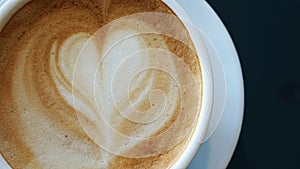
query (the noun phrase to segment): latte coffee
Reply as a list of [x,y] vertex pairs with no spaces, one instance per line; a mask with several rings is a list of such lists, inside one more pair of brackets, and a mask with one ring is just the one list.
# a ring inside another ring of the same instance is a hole
[[203,88],[201,67],[197,53],[188,31],[182,22],[170,8],[160,0],[31,0],[13,15],[0,32],[0,153],[10,166],[17,169],[50,168],[172,168],[181,156],[191,139],[199,120],[202,103]]

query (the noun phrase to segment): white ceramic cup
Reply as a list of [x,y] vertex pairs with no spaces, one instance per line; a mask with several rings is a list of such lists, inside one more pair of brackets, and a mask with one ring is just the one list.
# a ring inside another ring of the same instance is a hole
[[[203,88],[202,105],[200,115],[198,122],[191,139],[185,149],[176,163],[171,168],[177,169],[186,168],[192,160],[200,146],[202,142],[203,143],[211,115],[211,111],[213,102],[213,88],[212,73],[209,56],[202,37],[200,31],[193,25],[191,21],[181,7],[173,0],[163,0],[175,13],[181,20],[184,24],[188,30],[190,34],[199,56],[202,72]],[[12,16],[22,7],[31,0],[2,0],[0,3],[0,31],[2,30]],[[4,169],[8,169],[12,168],[5,162],[0,153],[0,168]]]

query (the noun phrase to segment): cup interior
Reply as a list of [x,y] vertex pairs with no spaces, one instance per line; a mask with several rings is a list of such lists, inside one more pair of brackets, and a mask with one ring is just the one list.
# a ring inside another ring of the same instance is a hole
[[[200,115],[198,122],[191,139],[181,156],[172,168],[186,168],[189,164],[193,158],[199,148],[205,137],[208,125],[210,120],[213,103],[213,97],[214,93],[213,88],[214,85],[213,80],[213,73],[209,56],[209,54],[206,48],[205,43],[200,30],[194,25],[182,8],[178,5],[176,1],[172,0],[161,0],[168,5],[181,20],[186,27],[190,34],[192,40],[197,51],[200,62],[202,72],[203,88],[202,105]],[[0,31],[4,28],[6,24],[12,16],[30,0],[16,1],[4,1],[0,7]],[[0,166],[5,169],[11,167],[6,163],[4,158],[0,155]]]
[[187,29],[188,30],[197,52],[200,62],[202,74],[203,86],[202,106],[201,108],[200,117],[191,139],[189,143],[179,159],[172,168],[186,168],[192,160],[195,155],[203,142],[204,142],[207,130],[210,120],[211,116],[211,112],[213,105],[214,86],[213,79],[213,72],[210,57],[207,49],[205,43],[205,39],[201,31],[193,23],[189,17],[176,1],[170,0],[163,0],[174,12],[181,20]]

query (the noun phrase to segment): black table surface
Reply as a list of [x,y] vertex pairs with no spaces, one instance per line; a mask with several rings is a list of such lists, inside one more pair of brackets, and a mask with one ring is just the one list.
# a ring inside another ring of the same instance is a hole
[[300,169],[300,129],[299,125],[300,121],[300,17],[300,4],[298,0],[207,0],[217,13],[227,28],[234,42],[238,52],[242,67],[245,85],[245,105],[244,118],[242,130],[238,144],[234,154],[229,164],[228,169]]

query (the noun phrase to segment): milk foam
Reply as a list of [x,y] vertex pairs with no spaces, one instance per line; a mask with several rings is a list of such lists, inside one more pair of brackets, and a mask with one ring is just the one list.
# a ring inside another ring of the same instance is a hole
[[[0,91],[1,102],[0,126],[6,129],[1,129],[0,138],[1,143],[0,150],[3,155],[14,168],[113,168],[120,167],[125,168],[142,167],[147,168],[168,167],[174,162],[189,139],[200,113],[202,89],[201,72],[197,56],[186,31],[176,17],[169,15],[165,16],[160,13],[149,13],[131,16],[130,14],[148,11],[157,11],[173,14],[161,4],[153,0],[146,3],[135,2],[136,8],[125,8],[128,3],[111,1],[106,10],[100,11],[88,3],[88,11],[84,4],[80,12],[76,12],[83,2],[79,1],[67,3],[34,1],[23,8],[0,34],[0,56],[1,62],[0,69],[2,81]],[[107,25],[110,21],[125,15],[129,16],[111,23]],[[103,11],[107,14],[106,18],[101,18]],[[43,16],[39,13],[40,9],[44,9]],[[122,12],[117,12],[117,8],[126,10]],[[26,10],[35,11],[30,14]],[[27,22],[37,22],[31,25]],[[18,28],[14,25],[23,25]]]
[[[54,44],[50,61],[53,79],[60,93],[63,97],[76,111],[83,128],[93,140],[93,141],[106,150],[114,154],[121,155],[165,127],[167,122],[174,118],[173,114],[177,113],[176,109],[181,108],[182,97],[180,89],[181,86],[177,72],[185,67],[176,67],[177,56],[173,56],[168,50],[168,48],[162,37],[157,37],[159,44],[162,49],[150,49],[146,42],[138,30],[130,29],[117,29],[120,25],[116,23],[109,26],[109,29],[104,33],[110,37],[99,41],[83,33],[75,35],[67,39],[58,51],[55,43]],[[128,156],[139,157],[153,155],[153,154],[126,155]],[[161,153],[168,150],[164,145],[163,149],[157,150]],[[142,111],[137,109],[139,106],[146,107]],[[89,125],[91,125],[97,129],[90,129]],[[172,138],[174,134],[169,135],[165,137]],[[130,123],[123,127],[122,123]],[[194,79],[190,77],[191,85]],[[158,84],[159,80],[164,85]],[[133,128],[124,130],[124,127],[129,128]],[[148,27],[148,25],[144,25],[141,27]],[[53,55],[57,52],[58,56]],[[97,46],[101,46],[100,50]]]

